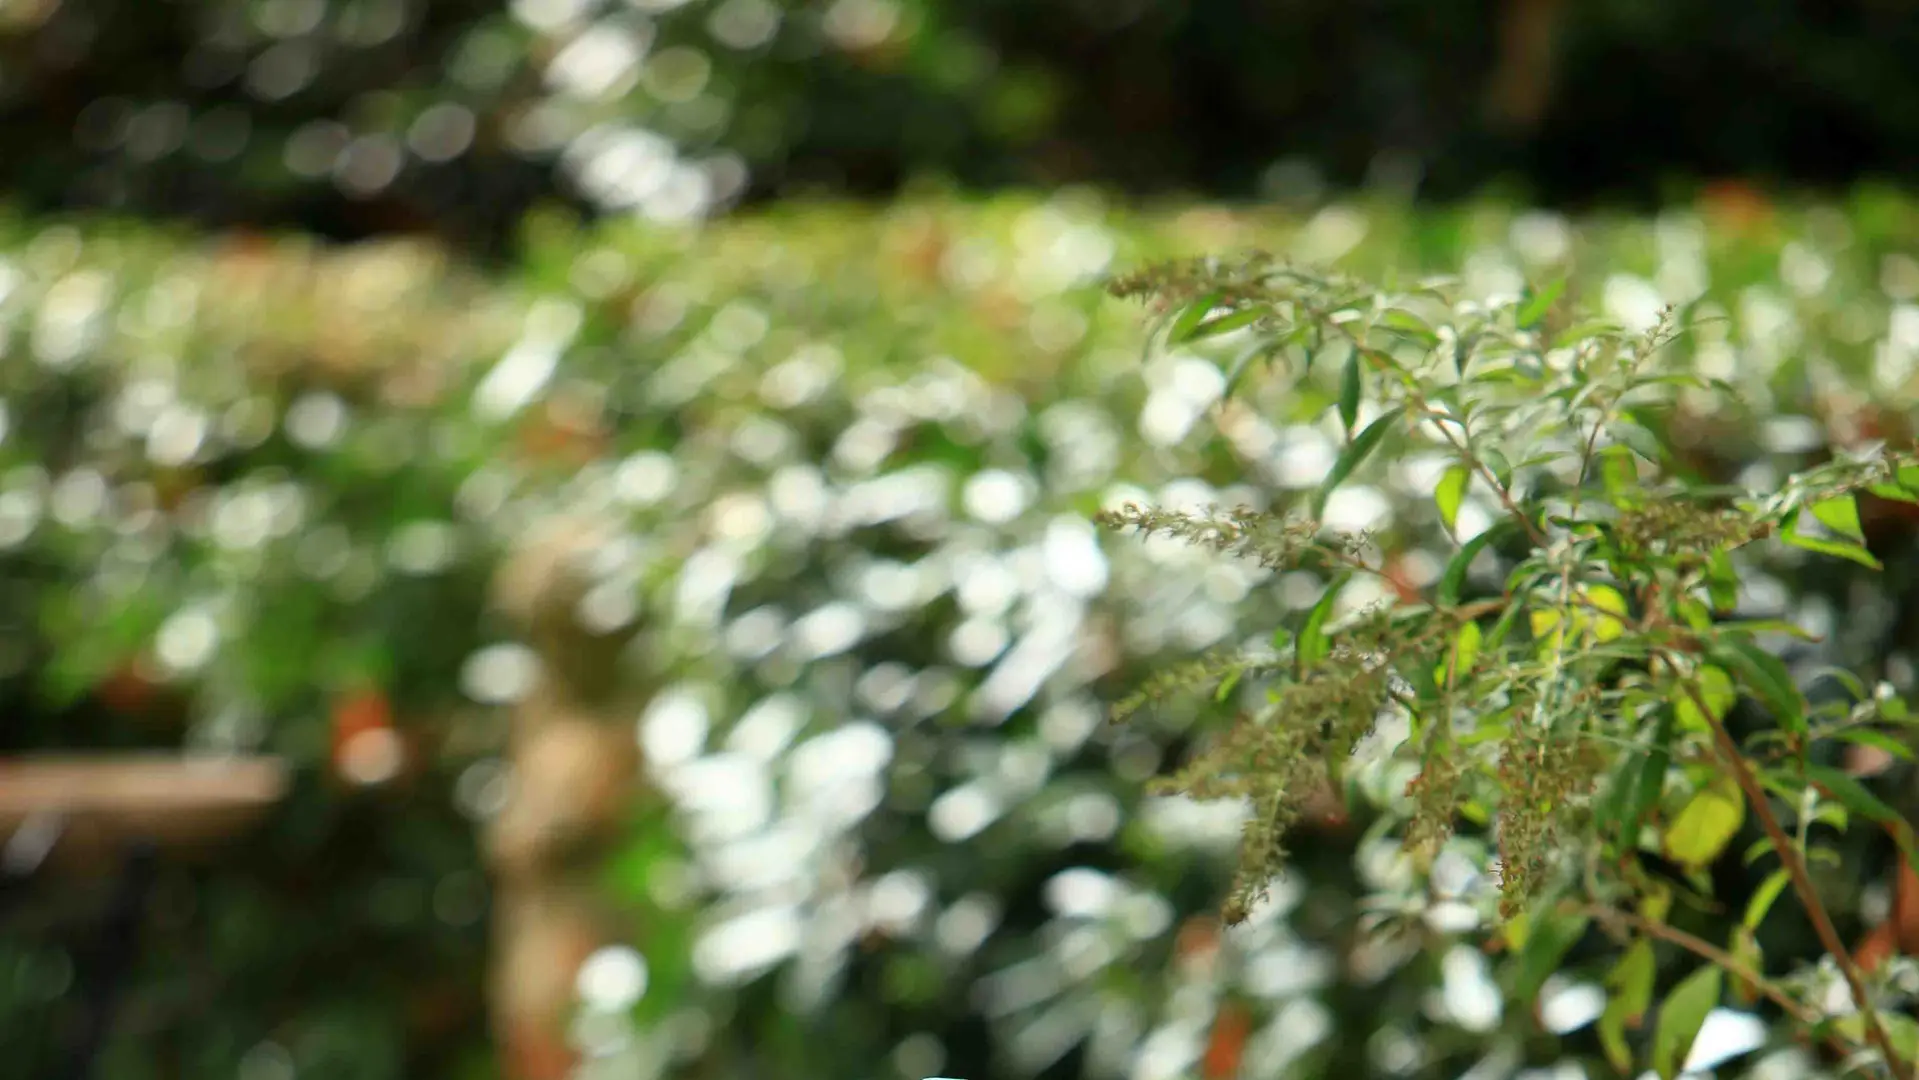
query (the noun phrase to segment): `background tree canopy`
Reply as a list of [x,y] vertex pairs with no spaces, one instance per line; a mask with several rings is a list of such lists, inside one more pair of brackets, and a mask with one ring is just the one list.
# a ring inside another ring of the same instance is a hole
[[1905,59],[1919,43],[1919,24],[1887,0],[1643,3],[1638,0],[1361,0],[1123,0],[1035,4],[1014,0],[522,0],[509,4],[404,0],[184,0],[163,4],[12,0],[0,7],[0,119],[10,139],[0,185],[28,207],[125,209],[229,225],[294,225],[339,237],[424,229],[484,246],[499,245],[527,205],[549,198],[671,219],[805,189],[884,194],[925,173],[973,186],[1091,182],[1141,194],[1312,195],[1319,185],[1374,182],[1444,200],[1494,187],[1546,204],[1649,203],[1670,189],[1728,177],[1817,185],[1910,174],[1919,159],[1919,76]]

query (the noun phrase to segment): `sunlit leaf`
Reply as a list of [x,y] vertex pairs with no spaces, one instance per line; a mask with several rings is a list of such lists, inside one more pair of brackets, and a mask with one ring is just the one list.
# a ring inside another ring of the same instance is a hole
[[1458,512],[1472,475],[1469,467],[1463,464],[1457,464],[1447,469],[1441,477],[1435,489],[1435,500],[1445,527],[1449,531],[1455,530]]
[[1737,784],[1729,778],[1720,778],[1712,784],[1697,791],[1665,829],[1663,848],[1667,857],[1687,868],[1702,867],[1717,858],[1743,825],[1746,813],[1745,799]]
[[1861,543],[1865,540],[1855,497],[1847,494],[1813,503],[1808,508],[1818,521],[1836,533]]

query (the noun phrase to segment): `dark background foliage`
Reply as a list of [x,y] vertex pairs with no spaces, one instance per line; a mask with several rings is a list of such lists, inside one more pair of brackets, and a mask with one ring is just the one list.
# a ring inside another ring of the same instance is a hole
[[[725,117],[688,120],[679,142],[738,154],[750,169],[747,198],[823,188],[880,196],[927,172],[979,187],[1090,182],[1138,193],[1245,197],[1375,181],[1442,201],[1492,188],[1551,205],[1651,204],[1662,196],[1724,178],[1819,186],[1910,176],[1919,160],[1919,76],[1907,59],[1919,45],[1919,23],[1892,0],[1645,3],[1638,0],[1286,0],[910,3],[785,3],[777,34],[739,49],[712,40],[728,4],[557,5],[573,20],[557,32],[553,5],[403,0],[178,0],[153,5],[109,0],[16,1],[0,24],[0,124],[8,132],[0,188],[33,208],[115,208],[230,225],[294,226],[340,237],[424,229],[484,248],[500,245],[525,207],[541,199],[581,200],[544,148],[524,146],[511,129],[543,97],[548,65],[576,27],[593,23],[652,50],[688,41],[712,60],[704,96],[725,103]],[[629,93],[614,114],[646,115],[651,108]],[[880,37],[858,37],[859,18],[879,19]],[[341,155],[338,169],[306,161],[326,150]]]

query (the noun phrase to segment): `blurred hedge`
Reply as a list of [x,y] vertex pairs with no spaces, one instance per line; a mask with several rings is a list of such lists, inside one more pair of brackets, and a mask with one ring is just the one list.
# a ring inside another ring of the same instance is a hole
[[420,230],[496,249],[527,207],[546,198],[669,220],[704,214],[740,198],[816,188],[882,193],[929,171],[972,185],[1090,182],[1142,191],[1250,197],[1265,188],[1310,199],[1320,181],[1348,187],[1368,178],[1450,199],[1499,184],[1551,202],[1656,197],[1665,186],[1734,177],[1820,185],[1913,173],[1919,126],[1910,56],[1919,31],[1896,5],[1860,0],[1817,5],[1723,0],[1682,5],[1536,0],[1218,2],[966,0],[529,0],[420,3],[415,0],[9,0],[0,6],[0,119],[12,152],[0,159],[0,191],[36,209],[97,208],[361,236]]
[[[116,223],[1,223],[0,543],[7,749],[148,746],[281,751],[302,766],[297,795],[254,846],[214,868],[171,871],[112,1068],[116,1078],[278,1066],[361,1077],[474,1074],[485,899],[469,828],[501,798],[499,710],[525,685],[524,655],[483,609],[483,584],[505,546],[559,511],[608,517],[622,528],[579,615],[597,626],[639,620],[627,675],[657,692],[636,730],[678,827],[643,816],[608,885],[628,901],[649,985],[589,983],[578,1036],[610,1075],[632,1076],[673,1058],[708,1076],[812,1078],[850,1059],[916,1076],[1117,1069],[1142,1047],[1148,1076],[1251,1037],[1263,1068],[1298,1054],[1298,1076],[1369,1073],[1391,1059],[1450,1076],[1487,1053],[1546,1061],[1563,1049],[1519,1015],[1483,1031],[1427,1004],[1431,986],[1454,998],[1489,961],[1448,947],[1458,914],[1351,831],[1307,845],[1304,874],[1252,931],[1222,943],[1208,929],[1232,813],[1141,802],[1139,782],[1205,732],[1216,705],[1139,728],[1102,725],[1102,700],[1173,658],[1238,639],[1238,619],[1286,607],[1311,584],[1092,533],[1085,518],[1110,500],[1261,502],[1313,484],[1331,459],[1324,394],[1266,401],[1225,440],[1203,420],[1226,355],[1182,354],[1141,364],[1140,315],[1097,294],[1098,275],[1151,257],[1261,245],[1379,275],[1455,268],[1476,291],[1512,291],[1572,268],[1574,293],[1632,323],[1671,297],[1710,322],[1678,348],[1741,386],[1756,411],[1689,414],[1703,469],[1777,468],[1910,419],[1919,336],[1919,204],[1867,190],[1843,205],[1784,207],[1725,200],[1655,218],[1581,221],[1487,205],[1422,217],[1390,205],[1337,204],[1306,218],[1204,209],[1125,215],[1089,193],[894,206],[786,205],[698,230],[534,220],[514,274],[481,279],[422,246],[209,239]],[[1909,686],[1914,629],[1894,599],[1912,590],[1910,525],[1881,518],[1882,580],[1777,553],[1750,602],[1833,630],[1826,654]],[[73,894],[37,895],[8,912],[0,950],[0,1053],[34,1063],[70,1019],[63,945],[85,937]],[[1420,473],[1407,468],[1355,483],[1330,508],[1341,521],[1376,524],[1411,587],[1431,581],[1441,540]],[[1356,897],[1383,897],[1431,925],[1431,950],[1348,954]],[[395,772],[355,750],[357,734],[392,723],[406,752]],[[1850,930],[1874,903],[1864,874],[1833,886]],[[1807,935],[1789,924],[1766,930],[1772,960],[1811,955]],[[1373,767],[1362,786],[1389,796],[1396,777]]]

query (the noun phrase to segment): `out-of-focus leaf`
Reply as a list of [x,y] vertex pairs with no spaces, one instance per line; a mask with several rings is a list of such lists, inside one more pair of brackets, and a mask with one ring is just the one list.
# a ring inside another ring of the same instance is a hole
[[1708,964],[1700,967],[1673,989],[1660,1009],[1653,1047],[1653,1067],[1662,1080],[1674,1080],[1678,1075],[1707,1016],[1719,1004],[1723,980],[1721,968]]

